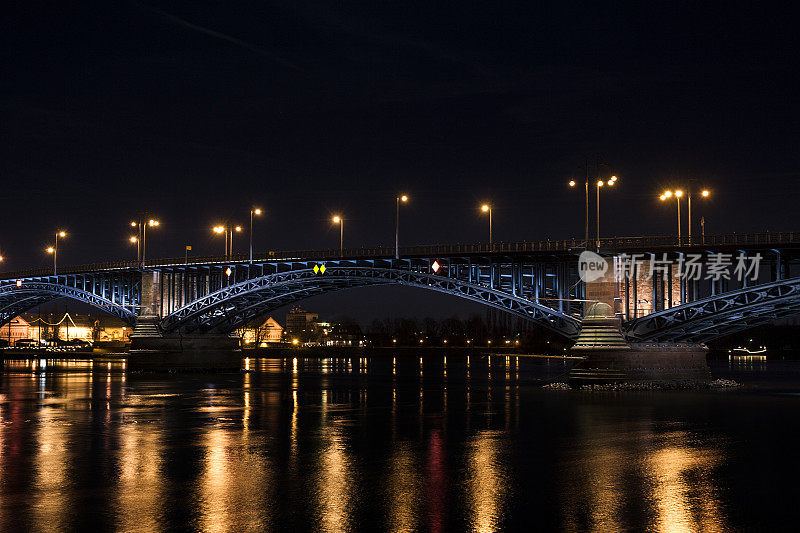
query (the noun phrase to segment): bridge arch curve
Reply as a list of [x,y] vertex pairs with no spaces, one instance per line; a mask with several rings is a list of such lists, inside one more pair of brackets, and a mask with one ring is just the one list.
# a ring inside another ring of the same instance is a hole
[[132,326],[136,322],[136,315],[134,310],[87,291],[66,285],[40,281],[26,281],[21,284],[9,284],[0,286],[0,326],[22,313],[54,299],[64,297],[72,299],[92,306],[121,319]]
[[781,318],[800,314],[800,277],[794,277],[727,292],[674,307],[633,320],[627,325],[625,334],[628,339],[634,341],[679,342],[709,342],[721,337],[762,325]]
[[233,284],[197,299],[163,318],[160,325],[164,332],[211,332],[220,333],[229,332],[243,326],[251,320],[278,308],[316,295],[358,287],[393,284],[422,288],[455,296],[502,310],[519,317],[533,322],[568,338],[576,338],[580,329],[580,322],[573,317],[526,299],[493,289],[452,278],[408,270],[359,266],[332,266],[323,273],[315,272],[311,269],[296,270],[257,277]]

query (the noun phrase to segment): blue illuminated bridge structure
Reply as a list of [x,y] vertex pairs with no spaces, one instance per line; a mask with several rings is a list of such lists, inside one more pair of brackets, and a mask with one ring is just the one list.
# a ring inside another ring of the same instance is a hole
[[[258,317],[316,295],[366,286],[397,285],[421,288],[453,296],[454,311],[458,309],[458,299],[481,303],[575,340],[587,305],[595,301],[607,302],[623,320],[623,331],[630,341],[703,342],[800,313],[800,232],[706,235],[701,242],[677,242],[676,236],[602,239],[599,252],[612,268],[620,254],[665,258],[673,265],[650,276],[643,276],[648,261],[639,266],[639,277],[584,283],[579,276],[579,256],[584,250],[583,240],[413,246],[400,248],[399,259],[392,248],[365,248],[266,253],[256,255],[251,263],[246,256],[165,259],[85,265],[65,269],[57,275],[46,269],[0,273],[0,326],[24,312],[57,298],[71,298],[122,319],[135,328],[146,319],[164,335],[230,334]],[[718,278],[685,279],[678,276],[680,262],[695,253],[706,266],[715,253],[735,258]],[[738,281],[734,271],[738,256],[760,259],[757,277]]]

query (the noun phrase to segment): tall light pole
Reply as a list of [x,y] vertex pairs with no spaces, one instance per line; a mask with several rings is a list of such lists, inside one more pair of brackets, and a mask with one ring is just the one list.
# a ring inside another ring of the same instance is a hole
[[57,261],[58,243],[59,237],[63,238],[67,235],[65,231],[59,230],[54,233],[55,240],[53,245],[55,246],[49,247],[45,250],[53,255],[53,268],[54,276],[58,275],[57,274]]
[[[692,225],[693,225],[691,209],[692,203],[692,199],[691,188],[687,192],[688,214],[688,244],[691,245],[692,243]],[[701,197],[706,198],[710,196],[710,191],[706,189],[701,191]]]
[[140,243],[140,253],[137,253],[140,266],[144,265],[146,250],[146,231],[148,227],[155,228],[160,226],[160,222],[152,218],[145,222],[141,217],[138,221],[133,221],[130,223],[131,227],[138,227],[139,233],[137,239]]
[[[591,167],[589,156],[586,156],[584,165],[577,168],[583,168],[585,172],[584,190],[585,196],[585,233],[584,248],[588,250],[589,242],[589,229],[590,199],[589,193],[590,179],[590,165]],[[599,179],[599,166],[608,166],[607,163],[603,163],[599,161],[599,157],[598,155],[594,162],[595,173]],[[573,188],[577,186],[575,179],[571,179],[568,183],[569,186]]]
[[228,243],[227,236],[228,238],[228,233],[225,226],[217,225],[212,228],[213,232],[217,234],[225,234],[225,250],[224,254],[227,259],[228,251]]
[[400,195],[396,197],[396,255],[395,253],[396,259],[399,259],[399,212],[400,202],[405,203],[409,200],[407,195]]
[[229,257],[232,257],[233,253],[233,239],[234,231],[237,233],[241,232],[242,230],[241,226],[236,226],[232,228],[229,228],[230,236],[230,246]]
[[[589,179],[588,160],[585,167],[586,171],[585,186],[585,234],[584,247],[588,249],[589,237]],[[574,179],[569,181],[568,185],[573,188],[577,186],[577,183]]]
[[[588,169],[587,165],[587,174],[585,184],[585,233],[584,248],[588,248],[589,219],[589,192]],[[573,179],[568,182],[569,186],[573,188],[577,186],[577,182]]]
[[606,181],[598,180],[596,184],[596,195],[597,199],[596,204],[596,249],[598,253],[600,249],[600,190],[605,184],[609,187],[613,187],[618,179],[617,176],[612,176]]
[[492,234],[492,208],[490,204],[483,204],[481,207],[481,212],[488,213],[489,219],[489,243],[491,246],[493,241]]
[[684,194],[682,190],[679,189],[675,191],[667,190],[659,197],[661,201],[665,201],[673,197],[676,199],[677,211],[677,220],[678,242],[678,246],[682,245],[681,219],[680,210],[680,199]]
[[229,259],[232,255],[233,249],[233,236],[234,232],[241,232],[242,230],[241,226],[232,227],[228,224],[224,225],[217,225],[212,228],[213,232],[217,234],[225,234],[225,257]]
[[253,223],[254,215],[260,216],[263,211],[259,208],[251,208],[250,213],[250,225],[249,229],[250,251],[250,256],[249,261],[252,265],[253,261]]
[[332,218],[332,222],[335,224],[339,224],[340,228],[340,257],[343,257],[343,218],[337,215]]
[[140,241],[138,237],[136,236],[130,236],[128,241],[132,244],[136,244],[137,248],[137,264],[138,264],[140,256]]

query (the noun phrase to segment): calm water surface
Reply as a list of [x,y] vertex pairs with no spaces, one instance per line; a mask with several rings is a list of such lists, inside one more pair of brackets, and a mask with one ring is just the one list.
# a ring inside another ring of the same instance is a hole
[[423,357],[250,359],[243,362],[250,372],[216,375],[132,375],[106,363],[46,361],[45,370],[28,362],[8,363],[0,378],[0,531],[318,530],[323,531],[374,530],[599,530],[707,531],[788,529],[797,516],[797,437],[800,433],[800,363],[751,361],[720,362],[714,366],[715,377],[734,377],[748,385],[737,391],[602,393],[546,391],[540,383],[566,373],[566,361],[494,356],[444,357],[438,354]]

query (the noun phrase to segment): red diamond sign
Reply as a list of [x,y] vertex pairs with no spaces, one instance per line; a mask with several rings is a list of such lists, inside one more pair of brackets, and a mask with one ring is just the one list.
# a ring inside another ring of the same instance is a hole
[[441,266],[437,261],[434,261],[431,267],[434,273],[437,273]]

